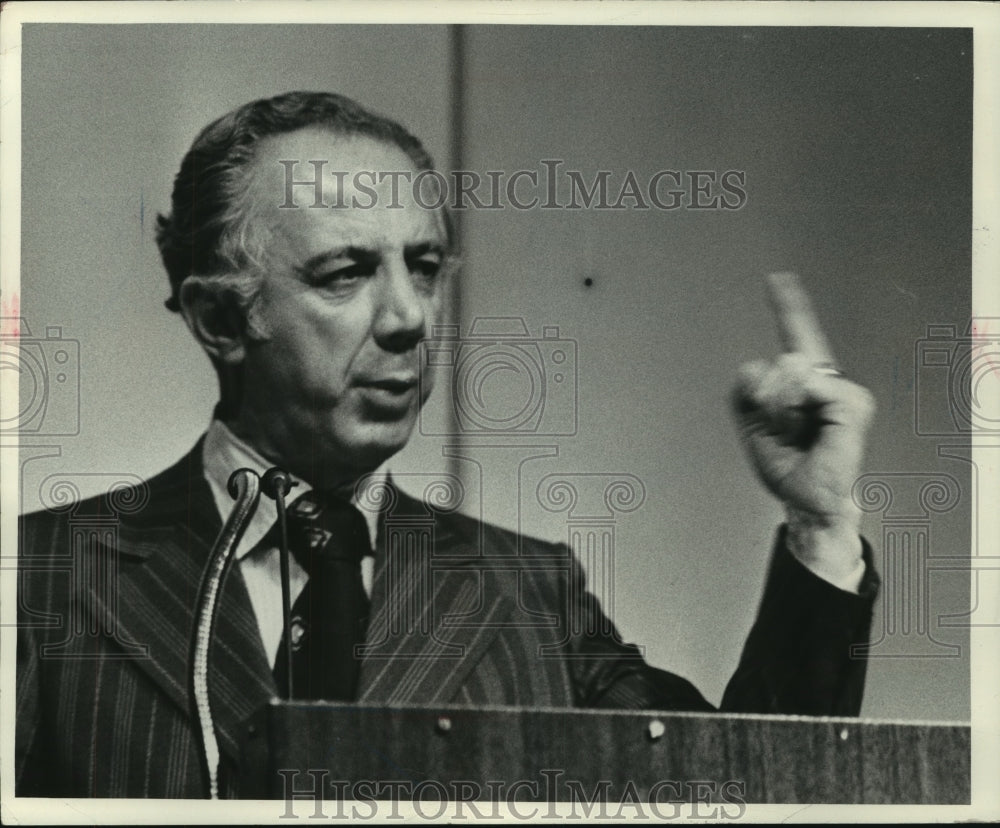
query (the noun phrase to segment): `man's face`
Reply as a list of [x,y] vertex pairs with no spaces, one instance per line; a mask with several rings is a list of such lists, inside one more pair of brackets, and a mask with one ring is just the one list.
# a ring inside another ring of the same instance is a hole
[[[375,207],[316,208],[313,186],[294,186],[295,208],[278,208],[286,201],[285,168],[278,160],[295,159],[294,181],[314,179],[313,159],[325,159],[322,200],[327,204],[371,204],[372,196],[353,186],[356,171],[382,172],[414,171],[412,161],[398,148],[361,137],[343,138],[323,130],[307,129],[270,139],[258,154],[252,188],[254,222],[262,222],[268,233],[264,278],[254,316],[267,334],[265,341],[248,341],[244,364],[244,391],[235,429],[266,457],[317,486],[332,487],[371,470],[405,445],[431,386],[420,382],[420,341],[436,321],[442,304],[445,233],[439,212],[427,209],[414,201],[409,183],[400,178],[395,201],[387,177],[380,186],[367,175],[360,180],[379,191]],[[331,173],[345,171],[341,188]]]

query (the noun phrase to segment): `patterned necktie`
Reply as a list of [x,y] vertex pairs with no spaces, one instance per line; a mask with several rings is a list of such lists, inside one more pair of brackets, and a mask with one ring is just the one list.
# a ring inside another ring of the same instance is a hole
[[[287,510],[288,539],[290,551],[309,576],[306,586],[291,609],[292,675],[295,698],[349,701],[355,699],[361,658],[354,655],[355,647],[364,641],[370,605],[361,577],[361,559],[371,551],[366,520],[354,506],[345,500],[331,498],[321,501],[316,492],[308,492],[296,500]],[[287,694],[287,655],[283,636],[273,673],[279,689]]]

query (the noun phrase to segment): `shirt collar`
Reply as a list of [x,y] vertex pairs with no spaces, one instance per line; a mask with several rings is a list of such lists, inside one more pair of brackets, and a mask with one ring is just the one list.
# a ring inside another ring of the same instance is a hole
[[[247,467],[261,475],[275,464],[266,460],[251,446],[235,435],[221,420],[213,419],[206,433],[203,448],[203,469],[217,509],[224,522],[233,508],[233,500],[227,488],[229,478],[234,470]],[[277,506],[274,500],[262,494],[255,512],[245,530],[236,552],[237,558],[241,559],[256,547],[277,521]],[[377,537],[378,512],[363,507],[360,511],[367,522],[372,549]],[[302,479],[292,477],[297,484],[289,494],[289,503],[313,488]],[[366,477],[366,485],[378,485],[385,482],[387,473],[384,465]],[[358,499],[356,493],[350,501],[357,506]]]

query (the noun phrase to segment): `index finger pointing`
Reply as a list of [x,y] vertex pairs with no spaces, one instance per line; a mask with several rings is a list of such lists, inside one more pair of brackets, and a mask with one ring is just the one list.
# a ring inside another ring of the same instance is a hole
[[768,281],[770,298],[777,318],[780,338],[785,351],[801,353],[815,363],[834,363],[832,351],[823,333],[809,298],[796,274],[787,272],[769,274]]

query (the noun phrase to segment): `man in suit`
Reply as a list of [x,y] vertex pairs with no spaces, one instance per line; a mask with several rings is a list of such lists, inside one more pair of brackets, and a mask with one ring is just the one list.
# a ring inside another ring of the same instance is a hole
[[[684,678],[649,666],[618,635],[584,585],[583,573],[565,547],[533,541],[406,496],[378,469],[407,442],[430,387],[420,377],[421,342],[439,316],[454,253],[447,215],[406,185],[434,166],[418,141],[398,125],[338,95],[294,92],[241,107],[210,125],[197,137],[176,178],[171,214],[160,219],[158,239],[172,288],[168,307],[179,312],[217,370],[221,396],[211,425],[188,456],[144,485],[23,518],[17,705],[17,790],[20,795],[196,797],[206,795],[188,686],[195,597],[209,553],[232,503],[225,484],[233,469],[282,467],[296,483],[289,496],[293,556],[288,575],[297,628],[285,630],[276,503],[264,497],[246,529],[223,592],[210,665],[210,686],[221,755],[220,788],[224,796],[263,796],[245,783],[261,760],[259,710],[294,682],[312,697],[385,703],[492,704],[710,710],[712,705]],[[870,395],[837,372],[798,282],[781,274],[771,284],[788,352],[773,364],[745,365],[733,400],[751,459],[762,480],[785,504],[789,522],[779,531],[760,612],[721,705],[724,710],[855,716],[860,709],[865,663],[850,657],[851,645],[866,641],[877,582],[850,497],[872,408]],[[430,545],[399,543],[397,517],[425,526]],[[91,619],[94,634],[67,636],[66,618]],[[348,621],[331,622],[323,603],[354,606]],[[347,648],[349,665],[313,652]],[[335,568],[324,562],[330,548],[348,547]],[[348,601],[321,600],[348,581]],[[336,531],[323,521],[331,513],[346,515]],[[114,533],[93,530],[115,515]]]

